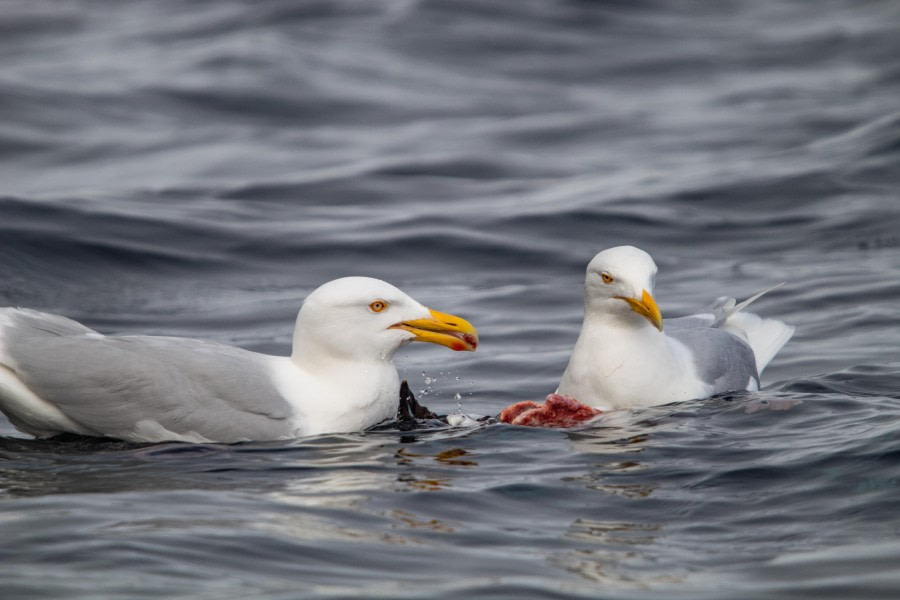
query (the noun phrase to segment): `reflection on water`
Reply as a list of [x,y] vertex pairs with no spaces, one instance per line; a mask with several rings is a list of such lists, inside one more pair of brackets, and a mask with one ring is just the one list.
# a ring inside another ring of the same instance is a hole
[[582,483],[586,488],[605,492],[611,494],[620,495],[627,498],[634,499],[648,498],[653,492],[657,486],[647,483],[611,483],[607,481],[607,476],[602,473],[595,472],[586,474],[576,478],[567,478],[563,480]]
[[454,533],[457,528],[435,518],[425,518],[416,515],[408,511],[399,509],[390,512],[389,515],[396,521],[393,526],[397,528],[406,528],[418,530],[425,530],[446,533]]
[[409,473],[404,473],[397,476],[396,480],[400,485],[398,489],[407,489],[411,491],[439,491],[451,487],[451,478],[422,477]]
[[784,395],[779,395],[766,398],[754,398],[745,403],[745,413],[750,414],[761,410],[784,411],[788,410],[804,402],[801,398]]
[[[588,545],[571,551],[554,554],[550,559],[551,563],[573,574],[590,581],[635,589],[651,588],[655,585],[680,582],[687,570],[659,564],[653,557],[658,557],[658,551],[647,555],[644,546],[660,543],[665,534],[661,525],[657,524],[576,519],[564,535],[579,546]],[[648,567],[653,567],[652,575],[648,575]]]
[[459,457],[472,457],[477,455],[471,451],[461,448],[454,448],[441,451],[433,455],[417,454],[405,447],[401,447],[394,455],[398,465],[404,465],[409,466],[421,461],[417,459],[429,459],[445,465],[466,466],[478,466],[477,462],[470,459],[463,459]]
[[439,452],[435,457],[436,461],[446,465],[465,466],[477,466],[478,462],[470,458],[466,459],[459,458],[461,457],[472,457],[477,455],[476,453],[460,448],[451,449]]

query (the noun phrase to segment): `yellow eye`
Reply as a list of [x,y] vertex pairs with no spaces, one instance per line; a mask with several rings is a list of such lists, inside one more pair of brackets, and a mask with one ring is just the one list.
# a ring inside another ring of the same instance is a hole
[[606,284],[610,284],[614,282],[614,278],[606,272],[602,272],[604,273],[601,273],[601,277],[602,281]]
[[388,302],[381,300],[376,300],[369,305],[370,310],[376,313],[379,313],[383,311],[388,307]]

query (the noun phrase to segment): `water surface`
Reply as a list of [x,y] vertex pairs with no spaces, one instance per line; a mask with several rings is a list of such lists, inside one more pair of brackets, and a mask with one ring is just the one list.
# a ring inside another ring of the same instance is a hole
[[754,310],[796,325],[798,332],[763,374],[765,390],[621,413],[591,428],[567,432],[497,425],[404,432],[393,429],[275,443],[140,446],[75,439],[35,442],[0,419],[0,583],[6,598],[461,598],[884,598],[900,594],[900,523],[895,504],[900,481],[900,206],[900,10],[894,2],[543,2],[343,1],[319,2],[6,2],[0,13],[0,301],[64,314],[108,333],[145,333],[198,337],[277,354],[288,354],[294,316],[304,296],[327,279],[356,274],[385,278],[428,305],[468,317],[480,330],[483,344],[473,356],[415,344],[398,353],[397,364],[424,404],[442,413],[494,414],[511,401],[540,398],[554,390],[580,328],[583,267],[602,248],[629,243],[651,251],[660,267],[656,296],[666,316],[686,314],[725,294],[743,298],[783,280]]

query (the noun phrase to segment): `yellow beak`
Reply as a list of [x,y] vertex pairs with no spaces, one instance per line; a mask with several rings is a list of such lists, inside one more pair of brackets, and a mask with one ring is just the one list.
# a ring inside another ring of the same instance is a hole
[[457,316],[428,309],[432,317],[428,318],[407,321],[395,324],[391,328],[409,331],[416,336],[412,340],[438,344],[446,346],[456,351],[474,351],[478,344],[478,332],[468,321]]
[[616,298],[623,300],[629,304],[633,311],[649,320],[659,331],[663,331],[663,321],[661,313],[653,297],[645,290],[643,290],[641,299],[620,296],[616,296]]

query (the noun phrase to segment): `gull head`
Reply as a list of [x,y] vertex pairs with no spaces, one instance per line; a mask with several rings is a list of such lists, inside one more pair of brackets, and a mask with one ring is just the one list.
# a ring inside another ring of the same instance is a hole
[[622,326],[635,327],[643,327],[649,324],[661,331],[663,327],[662,317],[653,297],[654,284],[657,267],[648,253],[632,246],[620,246],[607,249],[597,254],[590,262],[587,268],[585,283],[585,318],[601,318]]
[[466,319],[427,308],[394,286],[381,280],[365,277],[346,277],[325,283],[310,294],[304,302],[298,316],[294,334],[294,356],[326,355],[347,360],[390,360],[399,347],[413,341],[427,342],[446,346],[457,351],[474,351],[478,344],[478,333]]

